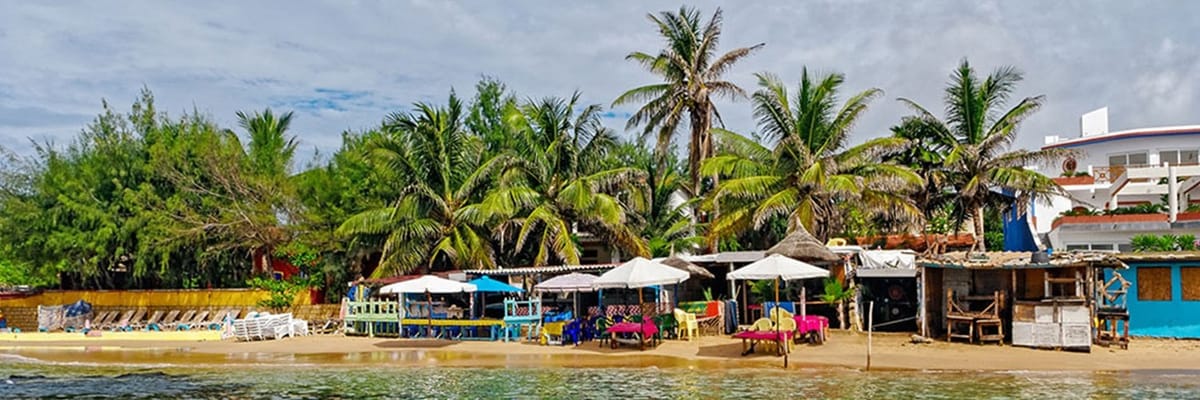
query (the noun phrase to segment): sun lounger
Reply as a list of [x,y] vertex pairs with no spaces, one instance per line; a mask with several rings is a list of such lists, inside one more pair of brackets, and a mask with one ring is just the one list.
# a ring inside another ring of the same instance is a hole
[[199,328],[209,330],[216,330],[221,329],[226,322],[227,318],[231,320],[236,318],[236,316],[229,316],[237,311],[231,308],[225,308],[212,315],[208,320],[200,324]]
[[157,329],[157,325],[159,321],[161,321],[164,315],[164,311],[156,310],[144,321],[139,321],[135,323],[131,324],[131,328],[139,330],[150,330],[152,325]]
[[127,310],[120,313],[115,313],[116,316],[108,320],[109,321],[99,325],[94,326],[95,329],[106,330],[112,330],[119,325],[127,322],[132,316],[135,311],[133,310]]
[[191,319],[181,319],[181,321],[174,326],[175,330],[185,330],[198,329],[203,322],[207,319],[210,312],[206,310],[196,312]]
[[140,324],[144,321],[147,312],[144,308],[139,308],[133,312],[132,316],[125,318],[121,318],[109,328],[114,331],[130,331],[134,329],[134,327]]
[[168,312],[162,319],[156,322],[148,322],[146,326],[146,331],[163,331],[163,327],[169,327],[169,325],[177,321],[180,311],[178,310],[173,310]]
[[177,320],[170,322],[162,324],[165,328],[171,330],[175,330],[181,324],[191,322],[194,318],[197,313],[197,310],[188,310],[181,315]]
[[117,316],[118,312],[116,311],[103,311],[96,315],[93,319],[90,324],[93,329],[97,329],[100,327],[109,323]]

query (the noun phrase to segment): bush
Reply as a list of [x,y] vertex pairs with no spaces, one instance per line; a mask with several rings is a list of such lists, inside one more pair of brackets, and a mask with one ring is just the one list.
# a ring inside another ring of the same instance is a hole
[[1003,249],[1004,245],[1004,236],[1002,232],[996,232],[985,232],[984,237],[984,243],[988,249],[997,250]]
[[1160,235],[1143,234],[1139,235],[1135,235],[1131,240],[1134,252],[1159,252],[1182,251],[1191,251],[1196,250],[1197,246],[1196,241],[1196,236],[1192,234],[1178,235]]
[[279,310],[293,305],[297,294],[301,291],[312,287],[311,283],[301,279],[294,280],[279,280],[257,277],[251,279],[247,282],[248,286],[259,289],[266,290],[269,292],[269,297],[259,302],[257,306]]

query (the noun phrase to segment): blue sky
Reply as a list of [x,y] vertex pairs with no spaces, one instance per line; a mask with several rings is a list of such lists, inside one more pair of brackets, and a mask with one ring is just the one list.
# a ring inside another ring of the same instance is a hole
[[[622,57],[632,50],[655,51],[660,43],[644,15],[678,7],[678,3],[633,1],[580,3],[556,1],[488,2],[393,1],[283,2],[136,2],[3,2],[0,21],[0,145],[28,152],[28,138],[66,142],[99,112],[101,98],[125,110],[144,85],[154,91],[160,108],[176,115],[196,107],[231,128],[235,111],[268,108],[296,111],[293,130],[307,149],[335,150],[342,131],[364,129],[417,101],[443,101],[450,87],[467,96],[481,75],[498,77],[523,96],[567,95],[579,89],[587,102],[607,105],[622,91],[654,79]],[[689,3],[710,14],[718,5],[725,10],[724,48],[766,42],[765,48],[729,72],[729,78],[752,91],[755,72],[771,71],[794,86],[802,67],[846,73],[849,91],[877,87],[885,91],[856,128],[857,141],[882,134],[907,111],[894,100],[905,96],[940,111],[941,91],[953,66],[964,56],[984,72],[1009,63],[1027,74],[1018,96],[1046,94],[1048,104],[1022,128],[1018,147],[1039,147],[1045,135],[1077,136],[1079,114],[1109,105],[1112,129],[1200,123],[1200,22],[1200,1],[1009,1],[947,2],[937,1],[872,2],[832,1]],[[754,130],[747,101],[718,104],[729,128],[743,133]],[[610,125],[621,130],[632,106],[611,109],[606,115]]]

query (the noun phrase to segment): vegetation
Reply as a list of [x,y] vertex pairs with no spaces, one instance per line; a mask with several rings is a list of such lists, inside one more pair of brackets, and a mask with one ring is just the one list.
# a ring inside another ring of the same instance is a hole
[[845,304],[855,298],[855,291],[842,285],[843,284],[833,277],[824,279],[824,292],[820,297],[823,302],[836,305],[839,329],[846,329],[845,319]]
[[1193,251],[1197,249],[1197,245],[1196,236],[1191,234],[1179,235],[1163,235],[1142,234],[1133,236],[1131,240],[1134,252],[1158,252],[1181,251]]
[[1043,96],[1025,97],[1011,108],[1003,110],[1023,75],[1013,67],[1001,67],[981,80],[965,58],[950,76],[950,83],[945,90],[946,116],[941,120],[925,108],[910,100],[900,99],[917,113],[904,121],[910,125],[903,130],[916,130],[940,147],[948,150],[942,164],[947,186],[953,188],[954,197],[961,208],[960,219],[972,218],[977,249],[985,251],[985,208],[1007,208],[1014,204],[1024,208],[1033,199],[1049,200],[1052,195],[1062,194],[1062,189],[1051,178],[1025,167],[1038,164],[1049,165],[1072,154],[1065,149],[1009,150],[1021,123],[1040,108],[1044,100]]
[[[769,71],[756,74],[758,89],[749,96],[729,76],[732,66],[762,48],[762,44],[719,52],[723,14],[718,10],[705,21],[698,10],[685,8],[649,16],[664,45],[654,53],[633,52],[627,58],[644,66],[658,81],[626,91],[613,104],[638,106],[625,127],[641,129],[639,137],[625,141],[603,123],[604,106],[584,103],[582,94],[523,99],[494,77],[480,80],[469,97],[451,91],[444,101],[424,102],[393,112],[363,131],[343,132],[341,146],[330,154],[305,154],[290,127],[300,116],[268,109],[237,112],[237,126],[224,127],[197,109],[175,116],[158,110],[149,89],[125,112],[102,103],[99,115],[68,143],[37,143],[31,154],[0,153],[0,283],[116,289],[156,288],[262,287],[272,292],[271,308],[288,305],[302,287],[322,287],[338,297],[347,278],[361,274],[378,277],[429,271],[585,262],[584,246],[598,244],[623,255],[666,256],[676,252],[764,249],[802,225],[821,240],[844,235],[955,231],[972,217],[981,248],[996,246],[1001,210],[1012,201],[995,194],[1002,191],[1023,203],[1061,190],[1049,179],[1023,167],[1063,156],[1061,151],[1009,151],[1020,123],[1042,105],[1042,97],[1029,97],[1004,110],[1022,76],[1009,66],[981,79],[964,59],[946,90],[947,115],[942,120],[907,99],[916,113],[899,121],[889,135],[853,145],[854,126],[883,91],[871,88],[842,98],[844,75],[799,73],[794,90]],[[750,98],[756,126],[725,129],[714,100]],[[269,279],[268,269],[285,260],[300,272],[288,280]]]

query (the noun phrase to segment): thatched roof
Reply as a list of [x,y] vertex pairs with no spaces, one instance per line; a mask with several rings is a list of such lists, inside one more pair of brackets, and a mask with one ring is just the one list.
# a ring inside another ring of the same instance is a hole
[[797,224],[797,227],[782,240],[778,243],[767,250],[767,255],[778,254],[801,261],[815,261],[834,262],[842,259],[834,253],[814,237],[801,225]]
[[658,262],[666,265],[689,272],[692,275],[710,279],[716,278],[714,277],[716,276],[706,269],[696,265],[677,256],[672,256]]

